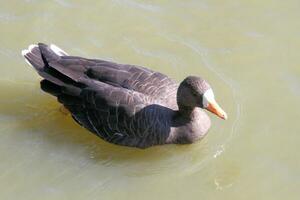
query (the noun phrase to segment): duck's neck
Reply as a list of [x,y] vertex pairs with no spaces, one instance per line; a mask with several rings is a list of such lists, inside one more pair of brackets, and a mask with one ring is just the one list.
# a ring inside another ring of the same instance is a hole
[[195,112],[196,108],[194,107],[184,107],[180,106],[178,111],[176,113],[175,117],[173,119],[173,124],[175,127],[182,126],[186,125],[190,123],[194,120]]
[[191,108],[192,107],[186,108],[187,107],[184,108],[180,107],[172,121],[172,133],[168,139],[168,143],[191,143],[203,137],[207,132],[210,126],[210,121],[207,115],[201,110],[202,109],[197,107]]
[[191,91],[184,86],[184,80],[180,85],[177,91],[177,97],[178,113],[178,117],[180,117],[188,119],[192,119],[192,117],[197,105],[195,97],[192,95]]
[[191,119],[193,116],[193,112],[194,114],[195,107],[189,107],[183,106],[179,106],[179,108],[178,112],[181,117]]

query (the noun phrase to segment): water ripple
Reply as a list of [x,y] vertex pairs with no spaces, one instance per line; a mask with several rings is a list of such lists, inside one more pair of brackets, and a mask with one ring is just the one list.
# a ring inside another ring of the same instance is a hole
[[73,4],[65,0],[54,0],[54,1],[63,7],[69,7],[67,8],[73,7]]
[[161,7],[154,5],[149,4],[141,3],[131,0],[114,0],[114,2],[118,4],[123,5],[129,6],[134,8],[146,11],[157,12],[161,11]]

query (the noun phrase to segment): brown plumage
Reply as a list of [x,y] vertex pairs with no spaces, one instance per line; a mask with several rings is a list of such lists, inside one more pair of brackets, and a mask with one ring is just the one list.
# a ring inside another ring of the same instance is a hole
[[112,143],[122,145],[143,148],[155,145],[174,143],[191,143],[203,137],[207,132],[210,126],[210,122],[209,118],[201,108],[203,108],[203,94],[211,88],[208,83],[201,78],[192,76],[186,78],[180,85],[165,75],[140,66],[119,64],[102,60],[81,58],[81,57],[70,56],[54,45],[49,46],[41,43],[37,45],[31,45],[28,50],[23,50],[22,53],[26,59],[35,69],[43,79],[41,83],[42,90],[57,97],[58,101],[66,107],[71,113],[73,118],[81,125],[105,140]]

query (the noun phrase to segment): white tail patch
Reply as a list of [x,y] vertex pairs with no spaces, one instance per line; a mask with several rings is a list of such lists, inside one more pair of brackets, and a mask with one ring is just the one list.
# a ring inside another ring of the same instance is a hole
[[57,46],[53,44],[51,44],[50,47],[50,49],[54,51],[57,55],[62,56],[67,56],[68,54]]
[[22,52],[22,56],[24,56],[29,53],[29,50],[25,49],[23,50],[22,50],[21,54]]
[[22,50],[22,54],[25,59],[26,63],[30,65],[31,67],[32,65],[27,59],[25,56],[26,55],[30,52],[26,49],[24,50]]
[[38,45],[33,44],[29,45],[28,49],[21,50],[23,51],[21,52],[23,56],[24,58],[25,56],[25,60],[27,64],[28,63],[31,67],[32,65],[28,60],[26,57],[27,54],[32,53],[30,52],[34,49],[32,48],[38,47]]
[[30,46],[29,44],[28,50],[31,52],[33,48],[37,47],[39,46],[35,44],[31,44]]

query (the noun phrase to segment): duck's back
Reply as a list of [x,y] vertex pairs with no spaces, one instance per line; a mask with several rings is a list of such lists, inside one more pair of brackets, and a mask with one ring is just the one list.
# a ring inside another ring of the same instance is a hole
[[59,59],[52,63],[50,62],[51,67],[66,75],[75,80],[80,81],[80,79],[87,78],[105,83],[113,86],[135,91],[149,96],[155,100],[163,102],[167,100],[170,96],[176,98],[176,93],[178,86],[176,82],[167,76],[159,72],[153,71],[144,67],[134,65],[120,64],[108,61],[96,59],[88,59],[79,57],[71,56],[61,56]]
[[135,91],[149,96],[157,101],[163,102],[168,99],[169,96],[175,97],[178,86],[178,84],[167,76],[159,72],[156,72],[140,66],[132,65],[128,65],[118,64],[111,62],[99,60],[93,60],[94,64],[90,67],[87,73],[89,76],[95,78],[100,81],[120,87]]
[[132,65],[126,65],[100,60],[69,56],[55,46],[52,48],[42,43],[37,46],[33,46],[27,51],[23,53],[25,57],[35,68],[44,79],[40,84],[43,90],[57,97],[60,102],[71,111],[73,118],[80,124],[107,141],[118,144],[130,146],[145,147],[153,145],[165,143],[170,131],[170,121],[174,112],[172,109],[177,109],[176,98],[176,93],[178,86],[173,80],[162,74],[145,68]]

